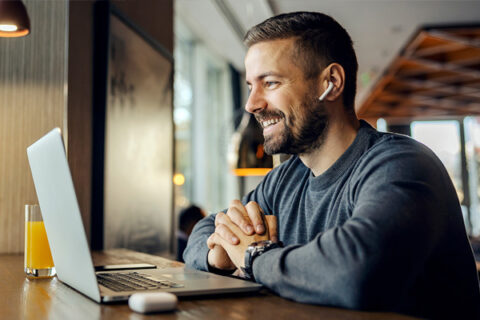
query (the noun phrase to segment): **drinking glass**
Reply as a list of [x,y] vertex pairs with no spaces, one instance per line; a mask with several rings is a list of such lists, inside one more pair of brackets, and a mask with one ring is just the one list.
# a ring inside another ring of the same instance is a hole
[[56,273],[50,249],[44,224],[39,205],[25,205],[25,238],[24,269],[28,279],[43,278],[49,278],[55,276]]

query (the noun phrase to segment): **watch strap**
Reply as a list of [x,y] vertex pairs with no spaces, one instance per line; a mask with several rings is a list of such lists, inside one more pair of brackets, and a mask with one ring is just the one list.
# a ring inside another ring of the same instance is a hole
[[249,245],[249,246],[245,252],[244,261],[245,267],[241,268],[244,274],[246,279],[253,281],[255,280],[253,273],[253,263],[255,258],[272,249],[281,247],[284,245],[280,242],[276,243],[269,240],[265,240],[263,241],[255,242]]

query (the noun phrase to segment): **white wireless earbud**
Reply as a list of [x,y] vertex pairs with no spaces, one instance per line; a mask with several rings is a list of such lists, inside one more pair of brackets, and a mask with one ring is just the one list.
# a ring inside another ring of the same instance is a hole
[[333,90],[334,86],[333,82],[329,81],[328,86],[326,90],[324,92],[319,98],[320,101],[323,101],[326,96]]

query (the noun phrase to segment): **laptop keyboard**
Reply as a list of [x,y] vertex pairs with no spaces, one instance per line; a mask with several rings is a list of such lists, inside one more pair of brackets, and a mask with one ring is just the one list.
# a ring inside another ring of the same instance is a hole
[[151,290],[171,288],[178,288],[185,287],[181,284],[177,283],[167,280],[157,280],[151,279],[149,275],[147,275],[135,272],[129,273],[105,273],[97,274],[97,279],[98,283],[114,291],[118,292],[122,291],[145,290]]

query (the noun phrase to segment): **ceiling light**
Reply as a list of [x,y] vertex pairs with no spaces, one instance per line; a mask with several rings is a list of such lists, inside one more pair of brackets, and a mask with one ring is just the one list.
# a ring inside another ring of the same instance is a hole
[[22,1],[18,0],[0,0],[0,37],[19,37],[28,35],[30,32],[30,22],[27,11]]

